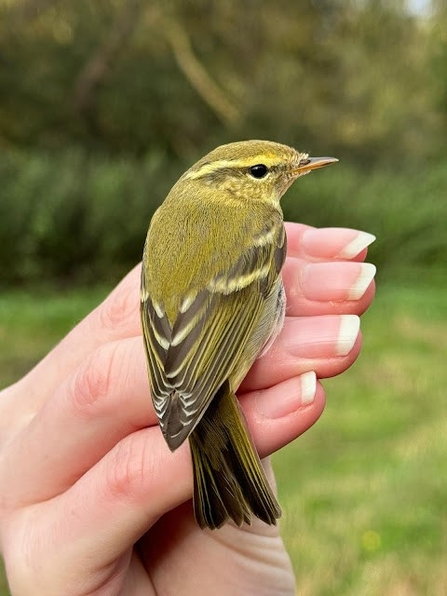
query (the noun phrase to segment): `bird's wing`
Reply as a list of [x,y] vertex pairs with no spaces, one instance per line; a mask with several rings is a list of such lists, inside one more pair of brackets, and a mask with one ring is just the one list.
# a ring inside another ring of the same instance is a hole
[[251,340],[252,354],[247,354],[247,343],[262,318],[265,302],[275,287],[285,257],[286,247],[285,231],[282,224],[244,252],[229,271],[221,273],[210,280],[206,287],[184,299],[174,323],[170,324],[163,306],[151,301],[150,288],[146,288],[143,273],[141,312],[154,407],[160,422],[161,429],[170,448],[174,450],[185,440],[197,424],[217,390],[231,374],[235,367],[246,366],[246,373],[269,335],[269,329],[258,345]]

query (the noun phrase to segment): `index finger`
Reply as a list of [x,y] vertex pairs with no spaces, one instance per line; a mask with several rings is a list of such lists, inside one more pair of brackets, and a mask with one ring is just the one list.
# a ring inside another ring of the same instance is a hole
[[355,229],[345,228],[316,228],[302,224],[287,222],[285,224],[287,235],[288,248],[287,253],[289,257],[299,257],[311,260],[364,260],[367,247],[375,240],[375,236],[369,233]]
[[46,398],[54,392],[61,381],[68,377],[85,359],[102,345],[121,339],[125,339],[141,335],[141,330],[139,312],[139,294],[141,263],[127,274],[102,303],[89,314],[60,341],[17,385],[20,395],[28,395],[27,408],[35,412]]

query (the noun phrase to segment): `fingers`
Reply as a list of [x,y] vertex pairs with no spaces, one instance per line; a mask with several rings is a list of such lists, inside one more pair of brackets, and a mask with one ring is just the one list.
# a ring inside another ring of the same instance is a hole
[[[59,388],[38,412],[26,428],[13,439],[6,456],[0,462],[0,485],[9,487],[5,492],[12,503],[26,495],[28,502],[42,501],[61,493],[75,482],[126,436],[141,428],[158,424],[151,401],[144,353],[140,337],[105,344],[93,352]],[[343,316],[287,318],[285,326],[276,343],[255,365],[241,388],[241,394],[245,391],[258,391],[310,371],[315,371],[321,377],[338,374],[350,366],[357,356],[360,349],[358,316]]]
[[[288,315],[305,315],[347,313],[361,314],[368,306],[374,294],[373,282],[367,287],[367,277],[372,275],[372,269],[360,270],[358,264],[341,261],[350,258],[359,259],[365,257],[367,245],[374,239],[370,234],[347,229],[316,229],[300,224],[286,224],[288,237],[288,257],[283,274],[288,296]],[[14,400],[14,408],[10,416],[17,420],[16,426],[25,425],[33,414],[62,381],[70,375],[88,354],[92,353],[102,344],[141,335],[139,304],[140,266],[137,266],[127,275],[107,298],[60,342],[19,384],[15,392],[18,396],[28,395],[26,399]],[[321,262],[321,267],[305,268],[306,264]],[[336,261],[329,265],[328,259]],[[366,290],[361,297],[364,286]]]
[[289,258],[283,269],[283,279],[287,296],[287,316],[299,316],[353,313],[360,315],[368,308],[374,295],[375,287],[373,280],[376,272],[375,266],[369,263],[349,262],[328,262],[303,264],[300,259]]
[[319,379],[336,376],[351,366],[358,356],[361,348],[360,323],[359,318],[355,315],[345,315],[341,316],[329,315],[327,316],[287,318],[283,329],[275,342],[266,355],[258,359],[243,382],[240,389],[244,392],[273,386],[273,382],[278,383],[295,376],[300,375],[308,371],[314,371]]
[[373,235],[355,230],[343,228],[313,228],[299,224],[286,223],[288,243],[288,257],[282,273],[287,295],[287,315],[297,316],[301,315],[334,314],[354,313],[360,315],[368,308],[373,298],[375,289],[373,280],[376,270],[375,266],[369,263],[363,263],[368,247],[375,239]]
[[175,453],[171,453],[157,426],[139,431],[127,436],[120,442],[97,464],[92,468],[72,487],[55,500],[61,516],[67,511],[72,503],[82,504],[83,510],[75,528],[69,529],[66,536],[61,538],[62,543],[75,533],[74,539],[81,542],[95,534],[96,547],[102,550],[101,557],[115,558],[132,545],[151,527],[160,516],[191,497],[192,489],[192,470],[188,446],[186,442]]
[[[54,545],[55,555],[75,561],[84,560],[86,543],[91,545],[89,550],[103,562],[116,559],[131,546],[164,514],[192,497],[192,475],[189,452],[186,444],[174,453],[169,451],[157,426],[137,431],[125,437],[71,487],[64,493],[40,506],[39,512],[40,520],[48,519],[44,530],[56,541]],[[297,377],[267,391],[264,395],[260,393],[246,396],[242,402],[251,432],[262,457],[267,456],[301,434],[319,418],[324,406],[324,391],[318,383],[314,383],[315,391],[313,400],[303,403],[303,380]],[[289,397],[282,404],[282,409],[272,409],[270,402],[283,400],[285,395]],[[59,560],[57,566],[66,565],[66,560]]]
[[[7,458],[0,463],[0,485],[8,484],[12,496],[26,484],[30,489],[22,492],[29,500],[49,498],[62,492],[97,462],[119,441],[139,428],[157,423],[150,400],[138,311],[138,281],[139,271],[136,267],[103,303],[63,340],[28,378],[33,381],[31,393],[34,411],[27,403],[22,432],[17,432]],[[319,378],[339,374],[353,363],[360,349],[358,317],[352,314],[315,316],[308,316],[320,311],[360,313],[370,304],[374,290],[372,281],[358,300],[343,299],[343,292],[350,292],[349,285],[358,274],[361,263],[337,262],[331,263],[333,296],[339,300],[330,301],[319,295],[318,278],[323,282],[331,277],[328,263],[313,263],[317,271],[301,274],[301,257],[289,258],[287,271],[289,296],[288,314],[283,331],[269,352],[255,364],[239,392],[258,391],[314,370]],[[293,248],[298,236],[316,232],[311,228],[296,224],[288,226]],[[358,232],[342,231],[352,245]],[[40,390],[43,407],[36,408]],[[20,411],[22,404],[17,399],[16,410]],[[302,285],[308,296],[303,298]],[[318,246],[330,246],[322,241]],[[53,429],[65,429],[62,434]],[[297,311],[301,317],[292,316]]]
[[318,419],[324,410],[325,402],[325,394],[322,385],[318,382],[315,374],[311,371],[288,379],[266,390],[249,392],[243,395],[240,400],[245,415],[250,427],[251,434],[261,457],[265,457],[280,449],[309,429]]
[[[169,451],[158,428],[137,431],[118,444],[65,493],[37,505],[22,508],[5,517],[2,530],[5,547],[5,559],[14,563],[10,573],[19,576],[19,586],[36,579],[43,583],[36,587],[38,593],[44,593],[43,586],[51,585],[53,594],[65,594],[67,577],[60,570],[70,570],[71,576],[81,578],[80,589],[85,594],[102,593],[114,574],[127,570],[128,555],[137,540],[164,511],[189,498],[192,485],[192,474],[188,450],[186,444],[174,454]],[[17,536],[25,537],[25,549],[15,553],[7,551],[8,545],[15,545]],[[27,560],[28,545],[32,543],[32,561]],[[58,586],[58,581],[66,582]]]
[[141,338],[130,338],[125,340],[105,344],[92,353],[67,380],[60,385],[52,397],[45,403],[25,429],[13,439],[5,457],[0,460],[0,485],[7,477],[8,492],[12,501],[21,490],[29,502],[42,501],[62,492],[79,478],[125,436],[138,429],[157,423],[150,397],[147,370]]

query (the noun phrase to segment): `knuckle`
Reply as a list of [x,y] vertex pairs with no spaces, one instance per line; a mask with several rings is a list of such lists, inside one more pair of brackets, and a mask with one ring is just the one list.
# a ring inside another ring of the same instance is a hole
[[82,414],[90,412],[92,406],[105,400],[114,385],[115,368],[114,364],[117,359],[118,343],[110,343],[100,347],[94,353],[90,355],[77,371],[73,379],[69,393],[69,399],[75,412]]
[[151,484],[150,478],[151,472],[150,458],[146,457],[145,441],[143,439],[142,430],[127,437],[115,447],[113,454],[108,463],[105,476],[106,493],[115,500],[128,501],[136,502],[147,499],[148,493],[148,488]]
[[106,328],[115,329],[118,327],[129,327],[133,329],[139,320],[138,316],[139,302],[135,289],[135,284],[124,283],[102,303],[98,309],[98,314],[100,325]]

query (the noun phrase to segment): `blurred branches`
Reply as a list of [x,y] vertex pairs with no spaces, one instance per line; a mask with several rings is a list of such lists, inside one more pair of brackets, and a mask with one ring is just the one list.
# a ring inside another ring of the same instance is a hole
[[114,20],[103,42],[88,60],[81,70],[75,81],[73,92],[73,99],[74,107],[77,111],[86,113],[92,109],[94,92],[113,68],[113,63],[123,49],[129,45],[131,36],[140,15],[141,5],[140,0],[127,0],[117,12]]
[[234,126],[240,119],[240,114],[237,108],[225,95],[222,89],[220,89],[212,79],[206,69],[194,53],[190,40],[184,28],[177,23],[171,20],[163,20],[164,30],[166,37],[172,48],[178,67],[188,81],[198,94],[209,106],[216,114],[223,123],[228,126]]
[[148,3],[137,0],[77,0],[0,0],[0,142],[6,146],[58,149],[76,144],[101,152],[142,154],[157,148],[180,158],[224,140],[254,136],[274,138],[314,150],[336,151],[365,163],[380,160],[428,159],[443,149],[440,132],[445,134],[447,106],[447,79],[443,74],[447,66],[447,19],[442,2],[433,2],[433,13],[416,16],[409,11],[404,0],[393,3],[370,0],[303,0],[294,4],[288,0],[229,0],[223,4],[205,0],[154,0]]

